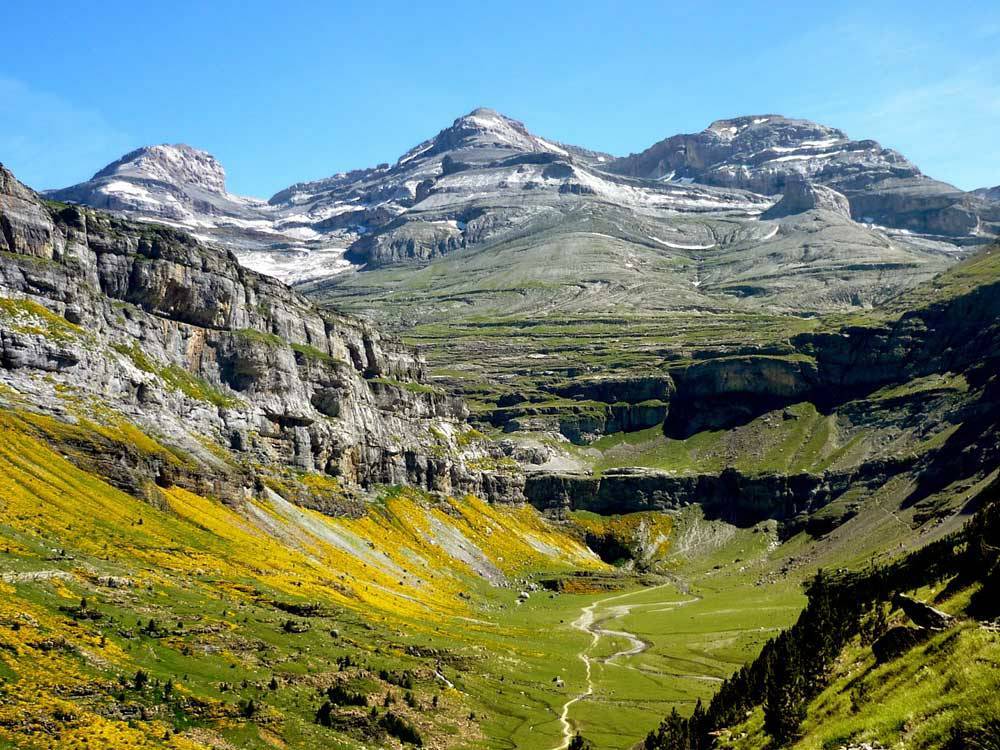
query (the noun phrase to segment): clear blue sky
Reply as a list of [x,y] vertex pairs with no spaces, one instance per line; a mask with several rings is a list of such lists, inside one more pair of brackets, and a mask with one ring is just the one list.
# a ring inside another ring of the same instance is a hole
[[61,187],[87,178],[100,167],[141,144],[185,142],[216,154],[228,171],[230,191],[266,197],[291,183],[394,159],[475,106],[490,106],[521,120],[541,136],[619,154],[637,151],[670,134],[700,130],[714,119],[752,113],[775,113],[810,118],[901,150],[928,174],[966,188],[1000,184],[1000,7],[996,0],[880,2],[644,2],[377,2],[264,2],[103,0],[96,2],[5,0],[0,18],[4,50],[0,65],[0,159],[34,188]]

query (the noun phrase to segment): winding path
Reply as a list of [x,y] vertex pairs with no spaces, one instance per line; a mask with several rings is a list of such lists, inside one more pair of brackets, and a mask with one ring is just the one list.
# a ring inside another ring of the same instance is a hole
[[[601,627],[601,623],[630,614],[632,609],[643,607],[681,606],[695,602],[697,598],[615,606],[608,610],[605,617],[598,619],[597,610],[610,602],[676,585],[672,582],[612,596],[595,601],[581,608],[581,615],[571,623],[572,627],[591,636],[590,643],[576,655],[585,664],[586,690],[564,702],[559,718],[562,725],[563,741],[553,750],[565,750],[569,745],[574,735],[569,713],[572,706],[593,694],[592,666],[595,661],[604,664],[614,664],[619,658],[637,655],[648,649],[651,645],[634,634],[623,630],[612,630]],[[589,654],[604,636],[622,637],[629,642],[629,646],[606,657],[594,657]]]

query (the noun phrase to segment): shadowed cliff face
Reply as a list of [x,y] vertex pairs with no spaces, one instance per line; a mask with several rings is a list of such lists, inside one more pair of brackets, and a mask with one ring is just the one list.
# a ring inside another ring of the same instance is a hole
[[454,442],[467,411],[462,403],[424,384],[424,365],[411,352],[364,323],[318,309],[279,282],[241,267],[231,254],[204,246],[183,232],[153,225],[135,224],[87,209],[44,202],[0,167],[0,297],[4,297],[0,330],[0,379],[32,407],[69,419],[78,418],[76,402],[106,403],[197,459],[189,475],[222,470],[233,479],[225,494],[236,496],[246,490],[246,477],[214,456],[211,443],[256,463],[327,473],[350,486],[405,483],[447,492],[516,493],[503,478],[465,470]]
[[[1000,409],[995,376],[1000,358],[1000,276],[992,250],[986,250],[896,305],[914,307],[894,316],[887,310],[867,322],[792,336],[788,352],[713,356],[707,351],[701,359],[668,369],[657,392],[668,415],[662,429],[668,438],[679,441],[707,433],[747,428],[760,418],[757,435],[780,429],[773,424],[801,419],[792,405],[807,403],[843,431],[839,445],[850,445],[853,435],[880,433],[849,461],[782,471],[771,468],[706,468],[707,461],[678,472],[648,468],[610,468],[599,476],[564,472],[530,472],[524,494],[537,506],[549,509],[579,509],[603,513],[675,509],[698,503],[711,515],[743,525],[774,517],[790,523],[785,529],[809,528],[819,532],[849,515],[851,502],[815,521],[808,517],[841,497],[863,498],[900,476],[908,483],[902,507],[914,507],[957,482],[970,482],[990,471],[1000,459],[994,437]],[[563,388],[567,395],[620,399],[629,386],[644,394],[637,381],[607,379]],[[919,384],[929,379],[940,383],[958,377],[962,385],[951,392]],[[903,433],[913,435],[911,442],[897,442]],[[795,452],[809,449],[801,444],[785,448]],[[741,450],[751,453],[756,447],[743,442]]]

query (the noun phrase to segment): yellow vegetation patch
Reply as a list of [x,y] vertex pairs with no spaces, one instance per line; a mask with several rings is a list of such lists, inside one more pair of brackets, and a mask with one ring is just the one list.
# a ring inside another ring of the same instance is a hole
[[633,559],[648,564],[664,560],[669,552],[673,523],[672,517],[666,513],[649,511],[610,516],[605,516],[584,512],[572,513],[571,522],[581,530],[592,545],[603,545],[610,549],[627,550]]
[[42,336],[58,343],[62,343],[83,335],[83,329],[51,311],[42,305],[30,299],[25,298],[19,299],[0,297],[0,320],[4,321],[5,327],[16,332]]
[[[227,607],[248,608],[272,599],[313,604],[335,611],[352,610],[358,619],[414,635],[451,632],[456,648],[475,645],[476,632],[500,627],[478,619],[469,592],[489,581],[530,572],[605,568],[591,552],[528,506],[493,506],[472,497],[441,499],[411,490],[389,492],[358,518],[334,518],[298,506],[271,492],[235,507],[176,487],[162,488],[163,507],[152,507],[72,463],[46,441],[69,446],[88,438],[129,443],[146,452],[166,450],[128,423],[102,417],[102,424],[72,425],[42,416],[0,411],[0,558],[15,565],[0,578],[0,741],[31,748],[81,747],[164,748],[191,750],[205,746],[155,718],[128,723],[101,716],[101,706],[113,706],[118,674],[132,679],[138,664],[161,663],[151,649],[168,650],[176,657],[192,644],[171,634],[155,639],[128,635],[117,646],[118,628],[132,630],[170,611],[177,594],[198,601],[227,600]],[[210,613],[198,619],[215,665],[241,665],[247,659],[236,647],[245,632],[232,615]],[[124,588],[100,587],[102,604],[142,602],[103,637],[101,627],[71,614],[109,574],[129,579]],[[339,492],[335,479],[303,474],[295,480],[317,494]],[[216,701],[218,696],[197,695],[199,701]],[[234,698],[226,698],[226,710],[234,711]],[[16,674],[16,690],[4,682]]]

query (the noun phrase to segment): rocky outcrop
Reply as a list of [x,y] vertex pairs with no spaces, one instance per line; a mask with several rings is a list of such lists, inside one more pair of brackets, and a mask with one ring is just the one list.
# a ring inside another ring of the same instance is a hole
[[917,628],[906,626],[898,626],[890,629],[872,644],[872,649],[877,664],[884,664],[904,654],[927,640],[930,634],[929,630],[922,628]]
[[660,373],[646,375],[634,374],[619,376],[597,376],[577,379],[554,387],[553,392],[563,397],[599,401],[607,403],[621,403],[636,404],[647,401],[670,401],[676,389],[672,378],[668,375]]
[[760,414],[787,404],[810,399],[822,380],[813,360],[799,355],[778,356],[761,354],[726,357],[711,357],[670,371],[677,388],[665,428],[671,436],[683,437],[705,429],[718,429],[745,422]]
[[885,325],[851,326],[832,332],[798,335],[791,342],[801,353],[815,358],[817,381],[831,393],[839,393],[842,397],[889,382],[900,382],[936,372],[960,371],[994,362],[1000,357],[1000,283],[984,283],[957,297],[902,314],[897,320]]
[[921,177],[884,180],[850,194],[852,214],[857,221],[895,227],[917,233],[975,240],[983,235],[996,236],[1000,209],[944,183]]
[[54,242],[54,227],[50,215],[37,199],[34,193],[17,181],[12,174],[0,165],[0,251],[15,254],[21,254],[44,259],[52,259],[55,251]]
[[833,189],[820,185],[815,185],[803,178],[789,178],[786,182],[781,200],[762,214],[761,218],[766,220],[777,219],[811,210],[824,210],[850,219],[850,203],[845,196]]
[[582,400],[577,403],[559,403],[555,404],[535,403],[513,395],[511,399],[501,399],[502,403],[499,408],[479,413],[478,418],[506,431],[558,432],[576,444],[585,444],[602,435],[620,432],[629,432],[644,429],[662,424],[669,411],[669,402],[654,399],[633,403],[618,401],[610,403],[592,400]]
[[676,387],[666,426],[668,434],[682,437],[702,429],[724,427],[743,422],[767,411],[798,401],[809,401],[826,409],[865,395],[887,384],[906,382],[929,374],[977,370],[985,373],[1000,360],[1000,283],[985,279],[983,284],[971,287],[966,293],[909,310],[890,322],[859,326],[847,326],[838,330],[801,334],[791,338],[789,354],[775,355],[763,352],[755,355],[714,356],[669,370]]
[[675,473],[639,468],[625,468],[606,471],[601,475],[534,472],[527,475],[523,492],[530,503],[543,510],[583,510],[605,514],[658,510],[675,510],[694,504],[700,504],[708,515],[741,525],[749,525],[768,518],[790,521],[825,506],[852,488],[879,486],[891,476],[907,468],[907,463],[871,462],[849,472],[746,475],[734,469],[726,469],[719,473],[680,475]]
[[985,200],[992,202],[1000,202],[1000,186],[996,186],[991,188],[982,188],[972,191],[973,194]]
[[[517,479],[465,468],[454,440],[467,413],[463,404],[424,384],[424,365],[408,350],[365,323],[320,310],[277,281],[242,268],[231,254],[205,245],[184,232],[150,224],[137,224],[76,206],[46,205],[0,166],[0,222],[4,252],[0,260],[0,378],[38,408],[72,420],[58,393],[109,404],[165,442],[213,466],[219,462],[203,445],[206,439],[248,462],[325,473],[349,486],[364,487],[379,483],[408,484],[448,493],[475,491],[490,499],[519,498]],[[238,483],[246,476],[230,472]]]

